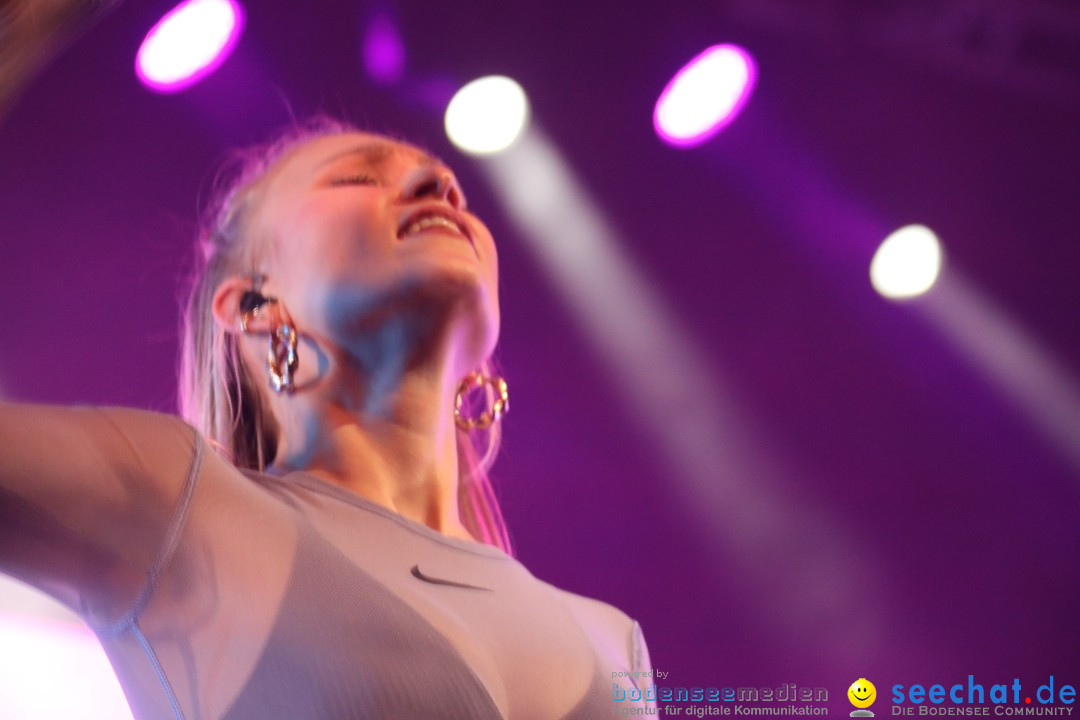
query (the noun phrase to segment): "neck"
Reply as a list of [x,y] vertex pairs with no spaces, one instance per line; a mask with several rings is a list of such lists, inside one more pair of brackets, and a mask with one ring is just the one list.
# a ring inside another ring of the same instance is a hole
[[453,537],[473,539],[460,520],[457,497],[458,471],[457,433],[453,415],[453,404],[460,371],[452,333],[446,332],[419,345],[402,342],[404,328],[385,325],[355,342],[356,351],[342,350],[331,355],[318,380],[293,395],[273,398],[275,412],[282,426],[278,455],[274,465],[286,470],[302,470],[355,492],[401,515]]

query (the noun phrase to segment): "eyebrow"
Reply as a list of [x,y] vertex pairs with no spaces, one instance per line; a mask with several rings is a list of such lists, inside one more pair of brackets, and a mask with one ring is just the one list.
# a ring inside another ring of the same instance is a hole
[[440,159],[424,151],[382,141],[370,141],[335,153],[325,158],[316,165],[316,171],[344,157],[356,155],[362,156],[369,165],[378,165],[384,162],[396,152],[406,152],[416,156],[425,164],[434,165],[443,163]]

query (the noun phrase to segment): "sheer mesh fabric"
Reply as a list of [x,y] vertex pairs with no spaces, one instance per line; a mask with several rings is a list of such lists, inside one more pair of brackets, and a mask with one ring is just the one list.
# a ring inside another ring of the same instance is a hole
[[[196,434],[187,478],[155,566],[139,599],[123,618],[95,626],[137,718],[300,720],[342,720],[355,718],[573,720],[612,715],[613,683],[629,690],[633,680],[611,678],[613,672],[651,669],[640,627],[615,607],[557,589],[533,577],[520,563],[493,547],[447,537],[335,485],[299,472],[280,476],[238,471],[205,449]],[[628,700],[619,707],[644,707]]]

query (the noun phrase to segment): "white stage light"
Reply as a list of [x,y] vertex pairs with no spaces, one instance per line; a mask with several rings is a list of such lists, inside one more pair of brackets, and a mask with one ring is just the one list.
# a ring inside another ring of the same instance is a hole
[[521,134],[528,121],[528,102],[524,91],[518,83],[506,76],[487,76],[468,83],[455,94],[448,105],[445,116],[445,128],[450,141],[462,151],[471,154],[490,154],[499,152],[511,146]]
[[10,720],[131,720],[132,715],[105,653],[91,631],[71,612],[54,600],[12,579],[0,574],[0,719]]
[[908,299],[924,294],[935,284],[941,272],[943,255],[938,237],[928,228],[921,225],[908,225],[894,232],[885,239],[874,255],[870,267],[870,276],[873,286],[882,296],[893,299]]

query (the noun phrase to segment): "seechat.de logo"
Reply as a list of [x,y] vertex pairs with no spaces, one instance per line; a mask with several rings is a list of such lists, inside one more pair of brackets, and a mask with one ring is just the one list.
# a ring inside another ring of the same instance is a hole
[[864,678],[861,678],[856,681],[848,688],[847,695],[849,700],[856,709],[850,713],[850,717],[874,717],[874,713],[867,709],[873,704],[876,699],[876,688],[872,683]]

